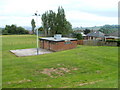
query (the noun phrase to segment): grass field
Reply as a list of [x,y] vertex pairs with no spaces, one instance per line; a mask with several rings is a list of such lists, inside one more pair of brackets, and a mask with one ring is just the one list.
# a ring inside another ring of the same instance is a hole
[[117,88],[118,86],[118,49],[117,47],[97,46],[78,46],[77,48],[69,50],[57,52],[49,54],[35,56],[21,57],[17,57],[13,54],[8,51],[11,50],[18,49],[31,48],[35,48],[36,46],[36,37],[31,35],[10,35],[8,36],[2,36],[3,40],[3,44],[2,42],[3,48],[2,47],[3,55],[3,70],[2,68],[3,74],[3,84],[3,88]]

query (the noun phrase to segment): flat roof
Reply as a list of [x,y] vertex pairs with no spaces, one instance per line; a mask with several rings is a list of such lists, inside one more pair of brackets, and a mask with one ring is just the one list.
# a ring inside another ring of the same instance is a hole
[[39,40],[43,40],[52,41],[57,41],[55,42],[62,41],[76,41],[78,39],[74,38],[71,38],[63,37],[60,39],[56,39],[53,37],[48,37],[44,38],[39,38]]

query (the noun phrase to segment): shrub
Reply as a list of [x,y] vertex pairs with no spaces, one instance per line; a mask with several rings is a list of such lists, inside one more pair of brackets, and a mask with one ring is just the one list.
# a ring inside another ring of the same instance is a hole
[[76,33],[76,37],[78,40],[82,40],[83,39],[82,34],[78,33],[77,35]]

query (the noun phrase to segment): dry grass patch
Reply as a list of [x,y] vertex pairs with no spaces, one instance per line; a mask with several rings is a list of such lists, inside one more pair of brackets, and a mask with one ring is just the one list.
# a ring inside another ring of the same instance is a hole
[[31,82],[33,80],[26,79],[24,78],[23,80],[11,82],[7,82],[7,84],[20,84],[28,82]]
[[90,84],[88,85],[93,84],[94,84],[98,82],[102,81],[104,80],[96,80],[98,81],[93,81],[84,83],[80,83],[79,86],[87,85]]
[[[104,80],[98,80],[94,81],[88,82],[77,84],[74,86],[82,86],[86,85],[97,84],[95,83],[100,82]],[[69,88],[71,86],[62,86],[64,87],[60,87],[63,88]]]
[[62,76],[67,73],[71,74],[70,73],[71,71],[78,70],[78,68],[73,68],[69,69],[65,67],[59,67],[57,68],[46,68],[41,71],[37,71],[37,72],[48,75],[49,76],[55,78],[58,76]]
[[47,68],[42,70],[41,73],[44,74],[45,74],[51,77],[54,77],[54,75],[61,76],[65,74],[66,73],[70,72],[70,70],[66,68],[62,67],[63,68]]

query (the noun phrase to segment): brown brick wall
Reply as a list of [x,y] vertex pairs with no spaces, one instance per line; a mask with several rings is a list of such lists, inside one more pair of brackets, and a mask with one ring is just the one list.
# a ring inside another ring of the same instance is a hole
[[64,42],[66,41],[58,42],[51,41],[47,41],[43,40],[45,41],[41,40],[40,43],[40,47],[46,49],[54,51],[59,51],[71,49],[75,48],[77,45],[77,41],[68,41]]
[[77,44],[79,45],[83,45],[83,40],[77,40]]
[[[76,47],[77,45],[77,41],[70,41],[68,42],[58,42],[58,45],[54,46],[53,50],[54,48],[54,51],[59,51],[71,49]],[[67,43],[69,44],[64,44]]]
[[44,48],[44,44],[43,46],[44,42],[43,40],[40,40],[40,44],[39,42],[40,46],[40,48]]

